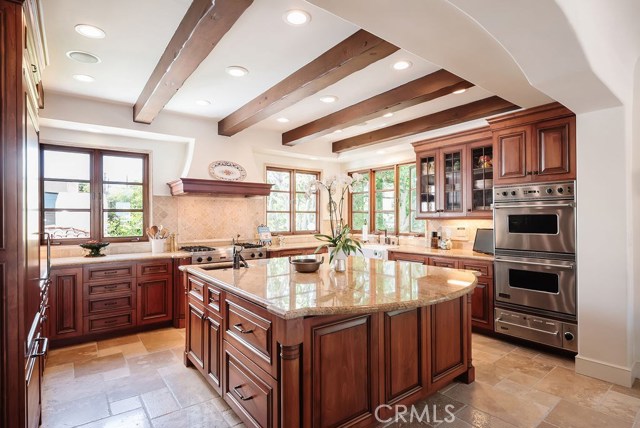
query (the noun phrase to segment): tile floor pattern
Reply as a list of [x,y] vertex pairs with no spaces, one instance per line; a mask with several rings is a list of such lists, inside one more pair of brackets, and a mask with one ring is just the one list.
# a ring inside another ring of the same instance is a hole
[[[44,379],[43,402],[43,428],[85,427],[90,428],[201,428],[244,427],[228,406],[209,386],[196,370],[183,366],[184,330],[165,329],[55,350],[50,353]],[[456,417],[452,422],[411,423],[395,422],[390,427],[438,426],[444,428],[510,428],[517,427],[560,428],[640,428],[640,381],[631,388],[625,388],[575,374],[572,360],[514,345],[481,335],[473,335],[474,363],[476,367],[476,382],[470,385],[455,383],[419,404],[419,412],[427,405],[437,408],[438,421],[449,415],[443,412],[446,405]]]

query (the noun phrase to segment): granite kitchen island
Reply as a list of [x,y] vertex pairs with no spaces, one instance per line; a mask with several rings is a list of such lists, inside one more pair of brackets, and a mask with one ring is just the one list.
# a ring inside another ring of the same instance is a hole
[[297,273],[286,258],[251,261],[248,268],[215,270],[206,265],[182,266],[187,296],[185,364],[196,367],[234,410],[248,427],[304,427],[373,426],[377,424],[376,416],[387,420],[399,405],[409,405],[439,390],[457,378],[467,382],[474,381],[474,369],[471,362],[470,294],[477,283],[474,272],[429,266],[403,261],[388,261],[348,257],[346,273],[333,272],[325,259],[317,273]]

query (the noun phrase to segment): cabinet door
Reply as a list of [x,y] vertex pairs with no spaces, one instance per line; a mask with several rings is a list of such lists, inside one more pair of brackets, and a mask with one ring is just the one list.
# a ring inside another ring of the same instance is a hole
[[465,166],[465,185],[467,186],[465,211],[467,216],[492,219],[493,191],[493,177],[494,173],[493,164],[494,160],[493,141],[491,139],[468,145],[467,156],[468,161]]
[[138,324],[147,324],[166,321],[170,321],[172,317],[172,295],[171,278],[164,276],[154,278],[138,279],[137,284],[138,288],[137,299],[137,308]]
[[534,140],[532,146],[532,150],[534,165],[532,165],[533,172],[536,180],[545,181],[575,179],[575,164],[576,160],[575,145],[575,117],[564,118],[537,123],[534,127]]
[[221,364],[222,342],[221,319],[214,315],[209,314],[206,318],[205,322],[206,346],[206,370],[207,378],[217,392],[221,394]]
[[456,260],[454,259],[439,257],[432,257],[428,259],[428,264],[433,266],[451,268],[457,268],[458,264]]
[[437,217],[439,208],[438,206],[437,193],[439,167],[438,160],[438,150],[433,150],[435,151],[418,153],[417,158],[417,190],[418,196],[416,202],[416,218],[424,218]]
[[187,280],[187,273],[184,273],[179,270],[179,266],[186,265],[191,263],[191,258],[183,258],[174,260],[174,272],[173,276],[174,298],[174,327],[179,328],[185,328],[186,306]]
[[205,314],[204,309],[197,306],[190,302],[189,301],[186,317],[186,350],[187,356],[197,369],[204,373],[205,369],[205,351],[206,347],[205,340]]
[[472,294],[471,301],[471,311],[472,325],[476,327],[493,331],[493,282],[492,278],[483,277],[479,277],[477,285]]
[[427,264],[428,260],[427,256],[418,254],[403,253],[399,252],[389,251],[388,254],[388,259],[391,261],[401,261],[416,262],[424,264]]
[[464,192],[465,194],[463,174],[466,162],[464,146],[453,147],[441,149],[439,158],[441,174],[439,190],[441,197],[438,198],[439,202],[440,216],[454,216],[459,217],[464,215]]
[[430,374],[431,390],[435,391],[449,383],[456,377],[462,374],[467,370],[468,352],[467,331],[468,327],[467,320],[467,296],[428,307],[429,316],[428,316],[430,348]]
[[530,180],[529,168],[531,128],[528,126],[522,126],[498,131],[494,133],[494,147],[496,151],[495,162],[496,171],[494,175],[495,184],[505,184],[516,183]]
[[50,330],[51,338],[56,339],[74,337],[79,336],[83,334],[82,292],[82,269],[57,269],[53,271],[52,281],[50,294],[51,304],[51,317]]

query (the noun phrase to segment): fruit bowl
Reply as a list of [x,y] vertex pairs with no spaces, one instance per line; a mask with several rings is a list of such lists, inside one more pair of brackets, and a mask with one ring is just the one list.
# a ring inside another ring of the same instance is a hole
[[101,249],[109,245],[109,242],[89,241],[80,245],[81,248],[86,249],[90,251],[85,257],[101,257],[106,255],[101,253]]

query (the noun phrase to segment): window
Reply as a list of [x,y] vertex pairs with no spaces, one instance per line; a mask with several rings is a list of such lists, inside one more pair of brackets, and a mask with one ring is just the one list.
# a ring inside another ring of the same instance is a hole
[[273,184],[270,195],[267,199],[267,225],[274,234],[319,233],[319,194],[307,195],[307,191],[313,182],[319,179],[321,173],[314,171],[308,171],[267,167],[267,183]]
[[43,231],[50,233],[53,242],[73,244],[91,239],[114,242],[146,240],[145,230],[148,224],[148,155],[92,149],[87,149],[41,145],[41,165],[42,211]]
[[[415,163],[397,165],[365,171],[356,171],[367,178],[362,183],[354,188],[350,196],[350,223],[354,230],[360,230],[366,221],[371,232],[380,229],[387,229],[388,233],[403,234],[424,234],[426,223],[421,220],[416,220],[416,168]],[[374,204],[368,203],[373,194]]]

